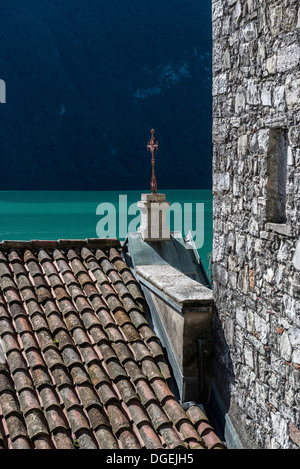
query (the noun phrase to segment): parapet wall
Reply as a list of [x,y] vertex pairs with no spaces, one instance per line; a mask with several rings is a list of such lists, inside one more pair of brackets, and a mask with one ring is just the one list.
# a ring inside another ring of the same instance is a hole
[[213,0],[213,141],[214,145],[213,175],[214,208],[213,283],[215,304],[216,352],[215,381],[225,409],[236,429],[245,448],[296,448],[300,446],[299,400],[300,369],[300,161],[300,0]]
[[193,401],[203,403],[207,402],[210,394],[211,366],[213,350],[212,337],[213,295],[211,290],[168,264],[162,265],[140,265],[136,267],[136,275],[141,285],[151,312],[151,316],[154,327],[158,332],[160,339],[170,361],[178,389],[179,397],[182,402]]

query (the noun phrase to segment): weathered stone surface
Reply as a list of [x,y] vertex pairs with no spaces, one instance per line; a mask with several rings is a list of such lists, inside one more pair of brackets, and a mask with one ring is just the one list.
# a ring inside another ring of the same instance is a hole
[[292,126],[289,131],[289,140],[292,147],[298,147],[299,149],[300,143],[300,125],[296,126]]
[[214,190],[217,191],[225,191],[229,189],[230,185],[230,176],[228,172],[217,172],[215,173],[214,182]]
[[298,66],[299,65],[300,57],[300,45],[296,43],[295,43],[285,47],[281,48],[278,52],[277,61],[277,71],[279,72],[283,72],[288,71]]
[[144,278],[165,295],[177,303],[181,306],[190,305],[197,305],[206,304],[213,301],[213,295],[212,291],[169,265],[145,265],[145,266],[136,266],[136,272],[138,276]]
[[170,230],[166,223],[166,212],[170,205],[170,203],[166,202],[166,198],[165,194],[151,194],[142,194],[141,201],[138,202],[138,206],[141,211],[141,223],[138,229],[139,232],[145,241],[161,241],[170,239]]
[[226,93],[227,89],[227,73],[223,73],[217,77],[213,84],[213,96],[215,96]]
[[[169,357],[182,401],[203,399],[202,393],[208,392],[206,388],[200,391],[198,379],[199,362],[198,357],[199,352],[197,347],[198,341],[210,342],[204,345],[205,362],[204,381],[208,380],[208,371],[211,367],[212,353],[211,347],[212,331],[213,307],[213,291],[167,264],[162,265],[142,265],[136,266],[136,275],[142,286],[146,291],[146,296],[155,307],[152,311],[154,324],[155,323],[164,330],[161,336],[162,345],[171,351]],[[159,311],[159,320],[155,311]]]
[[228,406],[236,429],[245,447],[297,449],[299,444],[299,399],[297,395],[300,383],[300,146],[300,0],[212,0],[214,53],[213,62],[213,137],[214,149],[213,160],[214,222],[213,281],[216,312],[216,356],[215,379],[223,402]]
[[299,429],[292,424],[290,424],[289,427],[290,434],[290,438],[294,441],[297,446],[300,447],[300,433]]
[[297,241],[295,252],[292,261],[294,266],[297,270],[300,270],[300,240]]
[[292,109],[295,106],[299,105],[300,97],[300,74],[298,71],[296,75],[292,74],[287,75],[285,82],[285,90],[286,102],[288,109]]

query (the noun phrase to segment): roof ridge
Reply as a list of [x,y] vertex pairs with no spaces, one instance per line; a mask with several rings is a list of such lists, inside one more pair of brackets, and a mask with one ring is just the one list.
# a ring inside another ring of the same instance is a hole
[[101,249],[121,248],[121,243],[119,239],[115,238],[87,238],[83,239],[69,239],[47,240],[2,240],[0,243],[0,250],[17,249],[40,248],[54,248],[65,247],[69,248],[74,247],[92,247]]

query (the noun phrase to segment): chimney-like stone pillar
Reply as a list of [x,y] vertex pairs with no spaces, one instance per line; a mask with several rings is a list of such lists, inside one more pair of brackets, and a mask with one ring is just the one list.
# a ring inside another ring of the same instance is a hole
[[161,241],[170,239],[170,229],[166,225],[166,212],[170,205],[170,203],[166,201],[166,194],[142,194],[141,199],[137,204],[141,211],[141,224],[138,230],[144,241]]

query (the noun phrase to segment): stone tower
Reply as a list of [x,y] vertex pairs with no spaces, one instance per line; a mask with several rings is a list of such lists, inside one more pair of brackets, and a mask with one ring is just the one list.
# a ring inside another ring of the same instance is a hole
[[244,448],[284,448],[299,449],[300,443],[300,191],[300,0],[212,0],[213,30],[213,141],[214,145],[213,176],[214,210],[213,283],[216,308],[215,318],[216,340],[215,391],[226,422],[230,422],[232,444],[237,441]]

